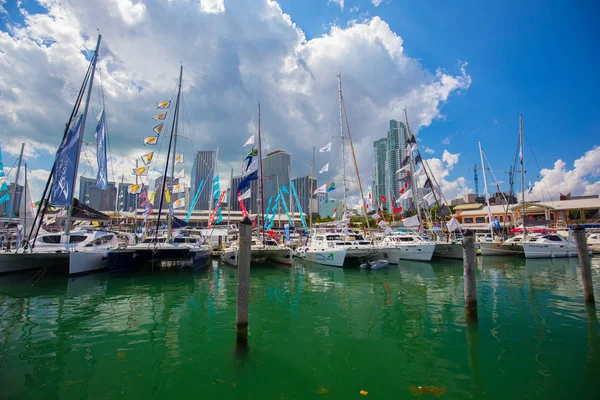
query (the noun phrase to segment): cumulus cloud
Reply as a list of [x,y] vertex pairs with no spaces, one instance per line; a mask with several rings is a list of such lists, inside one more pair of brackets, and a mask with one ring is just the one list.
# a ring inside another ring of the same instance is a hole
[[452,154],[445,149],[441,160],[438,158],[432,158],[425,161],[431,171],[445,198],[445,199],[449,201],[470,192],[467,181],[462,175],[454,180],[448,180],[449,175],[459,161],[460,153]]
[[454,165],[458,163],[459,159],[460,153],[453,154],[449,152],[445,149],[443,153],[442,160],[449,167],[447,168],[452,168]]
[[449,136],[447,136],[441,140],[441,143],[445,145],[446,145],[450,144],[452,137],[450,134]]
[[377,7],[384,1],[382,0],[371,0],[372,4],[376,7]]
[[342,11],[343,11],[344,7],[344,1],[346,0],[328,0],[328,4],[330,3],[334,3],[339,5]]
[[[179,147],[187,152],[186,175],[191,169],[192,151],[219,149],[219,171],[222,176],[230,176],[226,166],[234,166],[238,175],[243,144],[256,130],[258,100],[262,106],[262,130],[266,152],[281,147],[292,153],[292,176],[309,173],[312,147],[325,145],[339,128],[336,73],[341,71],[344,97],[361,176],[364,181],[370,181],[372,142],[386,134],[389,119],[402,119],[405,106],[414,131],[440,118],[440,105],[449,100],[452,93],[468,89],[472,81],[462,62],[454,72],[438,68],[433,74],[405,52],[403,39],[378,16],[344,26],[333,26],[322,36],[307,40],[301,28],[272,0],[259,1],[229,0],[226,9],[223,1],[186,2],[163,0],[113,0],[105,2],[40,0],[47,13],[31,15],[21,8],[25,22],[0,32],[0,89],[3,93],[0,123],[10,135],[1,134],[0,140],[14,154],[22,138],[33,144],[30,156],[46,161],[48,170],[96,42],[96,26],[103,33],[101,55],[85,140],[93,140],[94,117],[102,106],[99,88],[103,88],[111,155],[116,160],[109,170],[109,179],[132,181],[131,170],[139,156],[149,151],[142,143],[142,138],[152,133],[156,103],[173,97],[180,61],[183,65],[184,106]],[[334,181],[341,187],[340,141],[334,141],[329,173],[319,176],[320,181]],[[156,146],[154,172],[163,171],[166,148],[166,143]],[[88,151],[91,165],[94,159],[93,145]]]
[[530,196],[534,199],[547,201],[548,199],[557,200],[560,194],[584,195],[600,193],[600,146],[596,145],[582,156],[575,160],[573,164],[572,169],[568,169],[566,163],[560,159],[555,162],[553,168],[544,168],[540,171],[541,179],[533,184],[533,190]]
[[424,146],[423,149],[424,153],[429,154],[434,154],[435,152],[436,151],[426,146]]

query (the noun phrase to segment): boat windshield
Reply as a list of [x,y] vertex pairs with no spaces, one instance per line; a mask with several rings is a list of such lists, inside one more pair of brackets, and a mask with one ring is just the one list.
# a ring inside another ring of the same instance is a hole
[[146,238],[142,243],[146,244],[151,243],[165,243],[165,238]]

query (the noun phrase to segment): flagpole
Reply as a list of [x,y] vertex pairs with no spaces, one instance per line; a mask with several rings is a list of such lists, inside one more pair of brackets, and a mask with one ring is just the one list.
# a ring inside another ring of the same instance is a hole
[[310,190],[308,198],[309,200],[309,223],[311,229],[312,227],[312,202],[314,193],[313,193],[315,189],[313,183],[316,178],[315,177],[315,146],[313,146],[312,151],[312,175],[310,181]]
[[259,166],[259,187],[261,204],[260,209],[261,207],[261,226],[257,228],[259,229],[259,237],[260,235],[260,229],[262,226],[263,234],[262,238],[264,242],[265,235],[264,228],[264,199],[263,176],[262,153],[261,128],[261,113],[260,102],[258,102],[258,134]]
[[[72,187],[74,190],[76,183],[78,170],[81,150],[89,106],[91,97],[94,78],[98,57],[98,53],[102,37],[99,33],[97,43],[94,53],[92,67],[84,111],[80,129],[81,131],[78,142],[78,151],[76,157]],[[74,191],[73,189],[68,209],[67,217],[64,236],[61,240],[61,242],[69,243],[71,219],[71,215],[73,211],[73,201]]]
[[340,128],[340,136],[342,153],[343,179],[343,191],[344,189],[343,198],[342,215],[345,215],[346,201],[346,175],[345,152],[345,145],[343,133],[343,127],[342,104],[342,98],[341,77],[341,73],[337,74],[338,80],[338,88],[339,106]]
[[525,223],[525,213],[526,209],[525,204],[525,189],[524,166],[523,155],[524,151],[523,144],[523,117],[521,113],[519,122],[520,152],[521,175],[522,191],[522,209],[523,231],[523,240],[524,242],[527,236],[527,231]]
[[[138,200],[138,196],[135,196],[135,200],[134,217],[134,226],[136,230],[137,228],[137,218]],[[139,162],[140,161],[136,159],[136,171],[138,168]],[[138,183],[138,176],[136,173],[135,177],[136,181],[136,186]]]
[[[18,181],[19,180],[22,161],[24,151],[25,143],[22,143],[16,174],[14,187],[12,201],[10,201],[11,205],[11,209],[9,215],[9,219],[8,223],[10,226],[11,220],[12,222],[12,217],[15,211],[14,208],[14,199],[16,198]],[[18,205],[17,206],[20,210],[20,201]],[[21,194],[22,198],[23,194]]]

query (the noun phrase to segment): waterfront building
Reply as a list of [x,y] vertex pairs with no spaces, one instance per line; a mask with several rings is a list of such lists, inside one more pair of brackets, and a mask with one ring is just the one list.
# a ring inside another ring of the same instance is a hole
[[[128,187],[134,183],[118,183],[118,205],[117,209],[120,211],[133,211],[136,206],[136,199],[140,194],[128,194]],[[144,185],[142,183],[142,193],[144,189]],[[138,201],[138,206],[142,201]]]
[[194,208],[196,210],[206,210],[212,208],[212,187],[215,174],[217,155],[216,151],[198,151],[195,155],[191,173],[190,192],[192,199],[196,193],[201,181],[204,181],[203,187]]
[[319,204],[319,216],[322,218],[331,217],[335,220],[341,219],[343,215],[343,201],[331,198]]
[[112,211],[115,210],[116,206],[117,189],[115,183],[116,182],[108,182],[106,190],[101,190],[96,187],[94,179],[94,184],[88,189],[89,197],[88,196],[89,201],[88,206],[94,209],[106,211],[108,210]]
[[387,149],[387,137],[376,140],[373,143],[372,168],[372,195],[374,199],[380,199],[382,195],[387,197],[386,180],[386,171]]
[[[278,194],[278,190],[284,184],[289,190],[291,157],[287,151],[280,149],[268,153],[262,160],[263,182],[263,188],[265,207],[268,202],[268,199],[272,197],[274,202]],[[290,204],[288,194],[283,194],[283,198],[286,204]]]
[[[308,175],[300,177],[292,179],[302,211],[308,216],[310,211],[314,215],[318,215],[318,208],[317,195],[313,194],[317,187],[317,179],[313,176]],[[298,207],[294,205],[294,210]]]
[[90,190],[92,187],[96,187],[96,178],[91,178],[80,176],[79,181],[79,200],[85,204],[89,205],[89,200]]

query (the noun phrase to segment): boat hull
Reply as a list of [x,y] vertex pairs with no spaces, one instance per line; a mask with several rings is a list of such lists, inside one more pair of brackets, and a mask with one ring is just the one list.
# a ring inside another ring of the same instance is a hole
[[459,259],[463,259],[463,252],[462,245],[458,243],[436,243],[434,252],[432,257],[440,258]]
[[379,255],[380,253],[380,249],[374,246],[370,247],[362,246],[353,246],[347,248],[347,252],[345,257],[345,261],[350,263],[351,262],[356,262],[371,259]]
[[67,270],[69,263],[69,253],[65,252],[44,253],[38,252],[28,253],[4,252],[0,254],[0,274],[29,270],[41,269],[46,267],[54,271],[60,270],[62,272]]
[[181,268],[190,267],[196,269],[207,267],[211,259],[211,255],[210,250],[197,250],[185,247],[169,248],[157,248],[150,247],[133,249],[132,248],[116,249],[108,252],[108,268],[111,273],[138,270],[148,268],[160,268],[164,269],[173,268]]
[[108,265],[107,249],[103,251],[85,252],[71,252],[69,255],[69,275],[80,274],[100,270],[107,269]]
[[401,245],[390,247],[382,247],[380,251],[383,257],[391,264],[398,264],[400,260],[423,261],[430,261],[433,255],[436,245],[432,243],[430,244],[413,244]]
[[497,243],[493,242],[491,243],[480,243],[480,248],[482,256],[504,256],[519,255],[523,255],[524,252],[522,244],[513,244]]
[[[285,248],[276,248],[272,249],[251,249],[251,263],[254,262],[269,261],[282,264],[291,265],[292,261],[292,250]],[[224,250],[221,256],[221,260],[232,266],[237,266],[238,262],[238,249],[236,248]]]
[[526,242],[522,244],[524,252],[526,258],[554,258],[573,257],[577,257],[577,249],[575,243],[530,243]]
[[321,250],[307,249],[304,253],[304,259],[311,262],[323,265],[338,267],[343,267],[346,257],[348,250],[344,248],[335,248],[328,250]]

